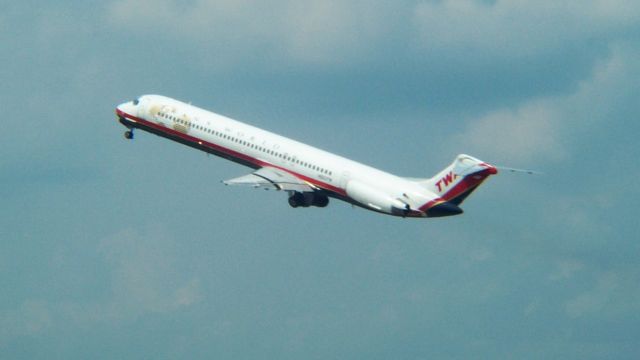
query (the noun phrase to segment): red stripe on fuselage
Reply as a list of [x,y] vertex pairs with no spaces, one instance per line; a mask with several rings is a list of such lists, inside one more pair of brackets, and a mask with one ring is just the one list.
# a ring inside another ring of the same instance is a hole
[[266,162],[217,144],[177,131],[167,127],[158,125],[154,123],[141,118],[130,115],[116,108],[117,115],[135,123],[140,123],[145,126],[150,127],[158,131],[166,133],[201,146],[205,146],[211,148],[235,158],[255,165],[258,167],[272,167],[289,173],[300,179],[310,183],[318,187],[338,194],[343,196],[347,196],[346,191],[338,187],[319,181],[315,179],[292,171],[286,168]]

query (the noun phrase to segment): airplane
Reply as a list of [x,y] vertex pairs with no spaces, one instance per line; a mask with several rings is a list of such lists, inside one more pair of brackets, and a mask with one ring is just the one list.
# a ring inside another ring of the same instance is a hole
[[255,169],[252,173],[222,182],[227,185],[236,185],[284,191],[288,193],[288,202],[291,207],[327,207],[330,198],[341,200],[365,209],[388,215],[413,218],[426,218],[451,216],[463,213],[460,204],[487,178],[498,173],[498,168],[466,154],[457,155],[451,164],[430,178],[412,178],[400,177],[308,145],[165,96],[157,95],[143,95],[134,100],[117,105],[116,110],[117,120],[127,128],[125,139],[134,139],[134,129],[140,129],[246,166]]

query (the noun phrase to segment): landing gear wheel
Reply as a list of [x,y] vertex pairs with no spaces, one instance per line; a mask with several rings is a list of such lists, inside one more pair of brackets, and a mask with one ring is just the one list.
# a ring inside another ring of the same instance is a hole
[[299,192],[295,192],[289,197],[288,201],[290,205],[291,206],[295,208],[300,206],[304,207],[308,207],[309,206],[305,200],[305,196],[301,193]]
[[132,130],[129,130],[125,132],[124,135],[125,138],[130,140],[134,138],[134,135]]
[[313,200],[313,206],[320,207],[325,207],[328,205],[329,201],[328,197],[324,195],[317,195],[319,196],[315,196]]

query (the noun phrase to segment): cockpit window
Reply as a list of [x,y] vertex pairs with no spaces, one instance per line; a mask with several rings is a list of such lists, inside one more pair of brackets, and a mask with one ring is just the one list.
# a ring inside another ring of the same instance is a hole
[[133,100],[133,105],[138,105],[139,103],[139,98]]

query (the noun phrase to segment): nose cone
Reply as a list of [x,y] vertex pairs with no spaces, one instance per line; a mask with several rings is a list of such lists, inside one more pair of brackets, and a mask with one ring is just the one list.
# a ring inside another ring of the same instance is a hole
[[133,101],[128,101],[130,102],[123,103],[117,106],[116,111],[117,115],[120,117],[126,117],[137,116],[137,108],[136,104],[135,106]]
[[463,213],[462,209],[456,205],[449,202],[442,202],[430,208],[426,211],[427,217],[440,217],[457,215]]

